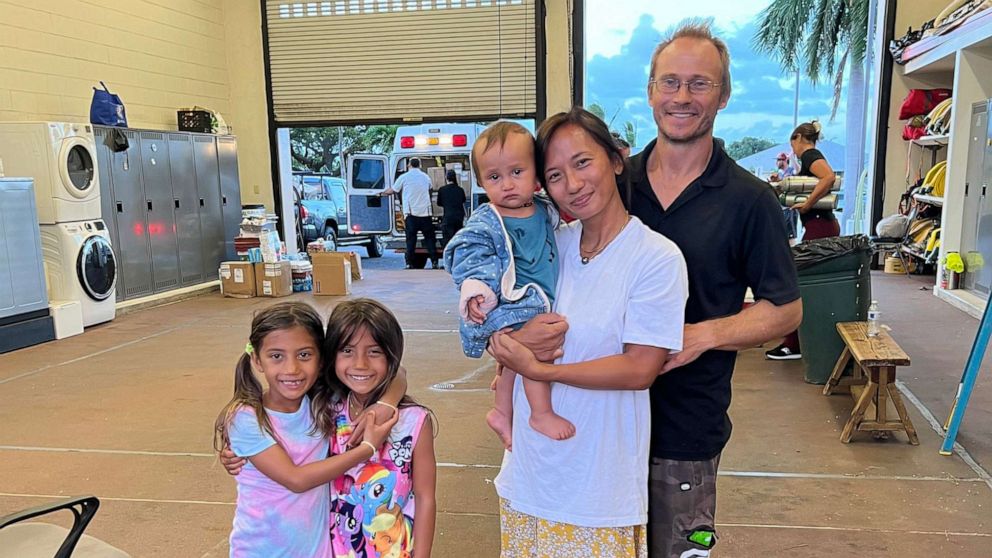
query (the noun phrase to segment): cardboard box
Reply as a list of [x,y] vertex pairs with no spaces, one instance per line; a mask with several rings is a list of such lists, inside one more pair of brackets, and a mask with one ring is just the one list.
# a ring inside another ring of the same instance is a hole
[[351,276],[353,281],[360,280],[364,278],[361,261],[361,257],[355,252],[346,252],[347,255],[351,264]]
[[256,296],[256,285],[254,268],[254,264],[250,262],[231,261],[233,262],[222,262],[219,269],[219,273],[221,281],[221,289],[224,296],[238,298],[251,298]]
[[427,173],[431,180],[432,186],[435,191],[446,184],[445,176],[446,172],[446,169],[439,167],[432,167],[427,169]]
[[256,288],[258,296],[275,297],[280,297],[287,296],[293,293],[292,269],[291,262],[287,261],[282,261],[271,263],[254,263]]
[[84,329],[82,317],[82,309],[80,301],[50,301],[49,306],[50,314],[53,319],[56,339],[61,339],[83,333]]
[[313,252],[309,254],[314,265],[317,265],[317,260],[319,259],[324,262],[328,262],[334,259],[347,261],[351,263],[351,277],[353,281],[361,280],[364,278],[361,261],[361,256],[354,252]]
[[341,256],[341,253],[315,253],[312,260],[313,294],[319,296],[324,295],[341,296],[350,294],[352,279],[351,260]]

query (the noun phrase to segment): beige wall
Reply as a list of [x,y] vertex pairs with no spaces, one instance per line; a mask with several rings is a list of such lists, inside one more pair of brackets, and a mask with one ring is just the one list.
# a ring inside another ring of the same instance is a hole
[[[88,121],[92,87],[102,80],[125,101],[130,127],[176,130],[176,108],[199,105],[221,112],[238,137],[243,200],[272,203],[262,70],[259,4],[251,1],[211,0],[14,0],[0,3],[0,121],[39,120]],[[262,91],[260,104],[255,91]]]
[[571,8],[575,0],[547,0],[546,5],[546,43],[547,47],[546,74],[547,114],[551,115],[571,109],[572,103],[572,92],[571,25]]
[[268,114],[264,75],[264,66],[260,8],[257,0],[224,0],[217,2],[222,5],[226,42],[226,57],[230,88],[230,117],[225,117],[233,127],[238,140],[242,198],[245,203],[262,203],[273,212],[273,186],[268,128]]

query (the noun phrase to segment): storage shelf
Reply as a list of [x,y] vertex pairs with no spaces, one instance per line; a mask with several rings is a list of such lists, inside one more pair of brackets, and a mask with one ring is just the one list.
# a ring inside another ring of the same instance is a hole
[[928,37],[921,41],[939,41],[944,40],[932,48],[907,62],[904,67],[904,75],[917,77],[921,74],[931,75],[936,74],[940,75],[947,74],[952,78],[955,64],[956,52],[963,49],[976,50],[986,52],[992,49],[992,10],[988,10],[984,13],[976,15],[943,37]]
[[912,143],[922,147],[933,147],[938,148],[947,146],[949,141],[949,135],[932,135],[930,136],[924,136],[920,138],[912,140]]
[[933,196],[921,194],[914,194],[913,198],[920,202],[926,203],[938,207],[943,207],[944,198],[940,197]]

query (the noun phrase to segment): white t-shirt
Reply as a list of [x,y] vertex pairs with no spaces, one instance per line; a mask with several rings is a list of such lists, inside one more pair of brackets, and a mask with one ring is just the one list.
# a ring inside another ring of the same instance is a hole
[[[518,375],[513,398],[513,452],[505,452],[500,474],[495,478],[496,491],[518,512],[552,521],[586,527],[620,527],[647,524],[650,429],[650,406],[648,390],[589,390],[555,382],[552,388],[553,410],[576,425],[575,437],[557,442],[537,432],[528,425],[530,410]],[[623,231],[597,256],[584,265],[579,259],[580,221],[562,227],[557,234],[560,268],[555,310],[565,316],[569,324],[561,363],[581,362],[622,353],[624,344],[638,344],[681,351],[685,304],[688,294],[685,262],[677,246],[633,217]]]
[[397,192],[402,192],[402,209],[404,215],[411,215],[419,217],[430,216],[432,207],[431,198],[431,180],[429,176],[418,168],[412,168],[397,179],[392,188]]

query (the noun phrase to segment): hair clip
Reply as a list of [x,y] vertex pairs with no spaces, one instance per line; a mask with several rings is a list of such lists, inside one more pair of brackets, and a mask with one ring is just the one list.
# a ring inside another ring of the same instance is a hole
[[251,354],[252,354],[254,349],[253,348],[252,343],[248,342],[245,347],[245,353],[250,355]]

